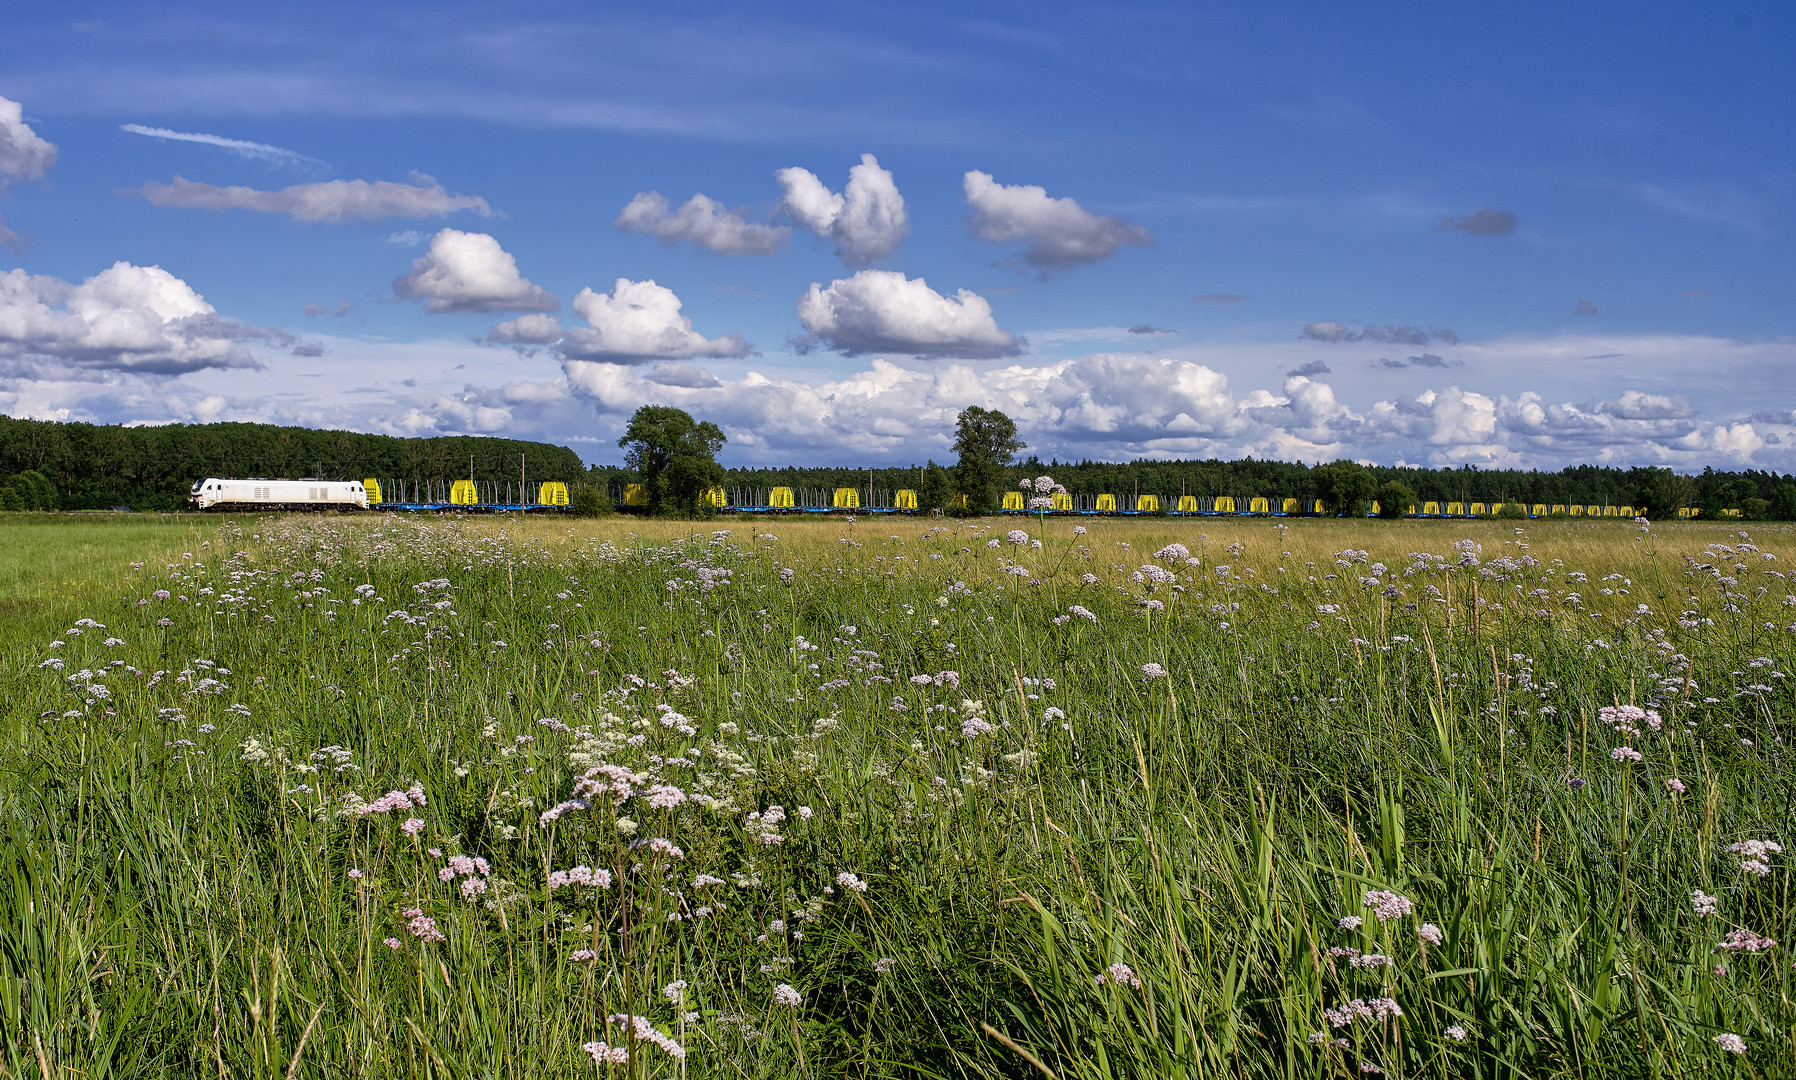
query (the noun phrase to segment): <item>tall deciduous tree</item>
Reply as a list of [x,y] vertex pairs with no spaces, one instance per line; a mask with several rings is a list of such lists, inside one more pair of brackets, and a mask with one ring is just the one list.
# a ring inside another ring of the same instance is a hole
[[1001,411],[969,406],[958,414],[954,449],[959,456],[954,471],[955,487],[967,497],[969,509],[981,511],[993,508],[999,488],[1008,486],[1006,471],[1026,444],[1017,437],[1015,422]]
[[0,488],[0,509],[17,510],[52,510],[60,507],[59,495],[54,485],[41,473],[34,470],[29,470],[8,479]]
[[1417,501],[1417,495],[1413,488],[1399,480],[1391,480],[1382,485],[1378,490],[1378,499],[1380,516],[1387,519],[1401,519]]
[[1312,475],[1318,497],[1325,505],[1329,513],[1339,516],[1360,516],[1365,512],[1366,504],[1376,491],[1376,479],[1371,470],[1352,461],[1343,459],[1314,469]]
[[724,481],[726,471],[714,458],[728,439],[716,424],[698,421],[684,411],[670,406],[644,405],[634,413],[618,445],[626,450],[625,463],[639,476],[647,491],[649,512],[658,513],[671,508],[698,511],[705,490]]
[[930,459],[923,471],[919,495],[921,509],[930,510],[939,510],[945,507],[950,495],[952,482],[948,470]]
[[1668,468],[1650,467],[1638,471],[1635,501],[1642,507],[1642,514],[1656,520],[1675,520],[1679,508],[1692,505],[1698,497],[1696,486],[1689,477],[1679,475]]

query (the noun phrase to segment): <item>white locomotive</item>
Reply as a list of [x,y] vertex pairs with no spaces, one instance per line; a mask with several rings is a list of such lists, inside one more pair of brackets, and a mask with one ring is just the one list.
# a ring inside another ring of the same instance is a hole
[[200,510],[283,509],[367,509],[370,501],[362,481],[350,481],[206,478],[196,482],[191,489],[189,504]]

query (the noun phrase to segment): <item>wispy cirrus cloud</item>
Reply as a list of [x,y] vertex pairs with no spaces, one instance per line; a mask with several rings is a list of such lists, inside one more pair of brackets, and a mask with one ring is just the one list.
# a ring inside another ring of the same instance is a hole
[[1458,334],[1450,328],[1421,328],[1409,325],[1368,325],[1357,331],[1334,320],[1306,323],[1300,334],[1300,338],[1333,343],[1346,342],[1375,342],[1395,344],[1424,345],[1435,343],[1456,344],[1460,340]]
[[222,149],[240,158],[313,174],[321,174],[331,168],[326,162],[278,146],[205,133],[183,132],[133,123],[121,125],[121,131],[155,139],[204,145]]
[[1381,357],[1379,364],[1383,369],[1426,368],[1442,369],[1462,365],[1463,361],[1449,361],[1438,355],[1425,352],[1419,355],[1410,356],[1402,360]]
[[1731,185],[1715,183],[1671,184],[1641,183],[1632,186],[1631,193],[1645,205],[1702,221],[1739,227],[1758,226],[1764,211],[1758,201]]
[[294,220],[306,223],[336,223],[379,220],[390,217],[421,218],[470,211],[489,218],[494,212],[483,197],[448,192],[430,176],[414,172],[405,184],[386,181],[338,180],[294,185],[275,191],[233,185],[226,187],[188,180],[177,175],[170,184],[149,183],[140,188],[121,190],[120,195],[142,197],[152,205],[219,212],[235,209],[290,215]]

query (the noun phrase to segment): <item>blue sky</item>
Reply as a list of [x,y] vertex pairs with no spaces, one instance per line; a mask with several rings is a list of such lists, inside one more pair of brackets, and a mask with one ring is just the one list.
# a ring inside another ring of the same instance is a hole
[[946,458],[954,413],[969,403],[1006,409],[1043,457],[1230,456],[1555,466],[1576,462],[1796,468],[1792,221],[1796,12],[1773,4],[1333,5],[341,5],[14,5],[0,19],[8,44],[0,94],[0,412],[141,423],[243,418],[406,434],[492,433],[565,442],[604,462],[628,413],[644,402],[675,404],[724,424],[732,462],[882,464]]

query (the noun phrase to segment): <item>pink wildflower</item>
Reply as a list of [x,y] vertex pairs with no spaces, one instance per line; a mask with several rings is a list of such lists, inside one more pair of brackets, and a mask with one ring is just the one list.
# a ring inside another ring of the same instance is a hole
[[590,1055],[595,1064],[628,1064],[629,1057],[627,1048],[622,1046],[612,1047],[601,1041],[593,1041],[582,1045],[582,1050]]
[[1400,1018],[1405,1014],[1392,998],[1378,998],[1370,1001],[1355,999],[1325,1011],[1325,1016],[1333,1028],[1346,1027],[1360,1020],[1370,1021]]
[[593,868],[585,866],[577,866],[567,871],[554,871],[548,877],[547,886],[550,891],[576,885],[605,889],[610,887],[612,880],[611,872],[603,868]]
[[1716,948],[1725,951],[1742,951],[1754,954],[1770,950],[1777,944],[1775,940],[1744,929],[1734,929]]
[[423,914],[421,909],[411,908],[402,912],[408,920],[407,929],[413,936],[427,943],[434,943],[446,941],[446,937],[440,932],[434,919]]
[[654,1044],[676,1059],[683,1060],[686,1056],[686,1051],[670,1038],[654,1027],[647,1017],[628,1014],[614,1014],[607,1017],[607,1023],[628,1023],[637,1041]]
[[556,821],[566,813],[572,810],[581,810],[590,808],[590,803],[582,799],[574,799],[562,802],[539,815],[539,824],[546,826]]
[[1101,986],[1107,982],[1112,985],[1139,988],[1143,985],[1141,980],[1129,966],[1120,962],[1112,964],[1107,968],[1106,972],[1095,977],[1096,983]]
[[445,881],[456,875],[467,877],[476,875],[485,876],[490,873],[489,865],[484,858],[461,855],[451,855],[448,861],[448,866],[443,869],[450,871],[450,877],[442,877]]
[[676,786],[665,784],[656,784],[649,787],[644,793],[648,798],[651,807],[657,809],[672,809],[686,802],[688,798],[687,794]]
[[1412,901],[1394,892],[1383,890],[1375,890],[1367,894],[1363,902],[1363,907],[1372,909],[1381,923],[1409,915],[1414,911]]

